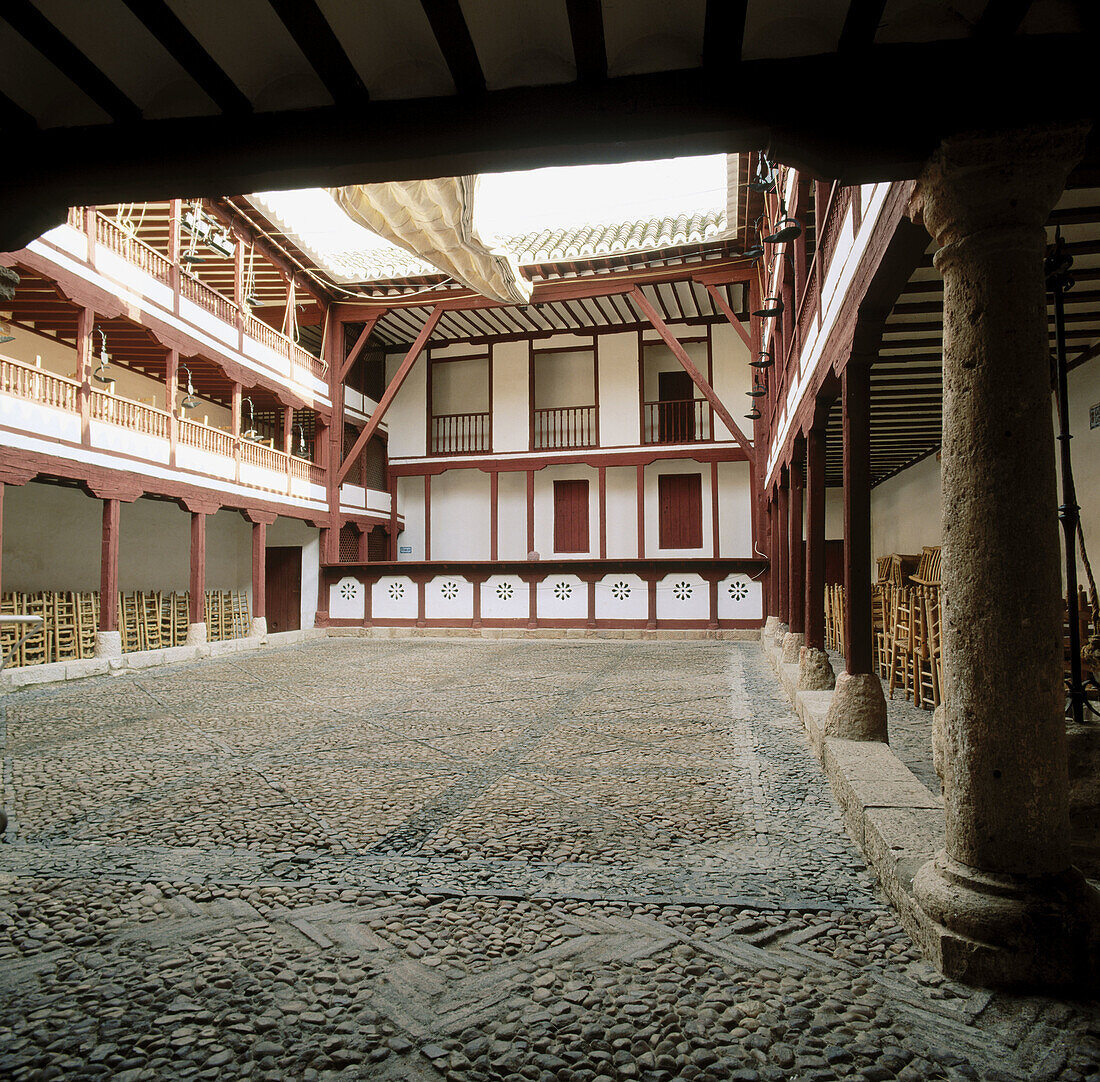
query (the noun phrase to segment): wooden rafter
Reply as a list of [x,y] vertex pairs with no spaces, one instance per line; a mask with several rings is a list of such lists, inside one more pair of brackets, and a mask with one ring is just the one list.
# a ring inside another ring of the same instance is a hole
[[37,123],[34,117],[5,94],[0,93],[0,125],[4,130],[31,131],[37,127]]
[[715,392],[707,380],[694,364],[683,347],[639,288],[635,285],[630,292],[631,299],[653,326],[690,377],[695,385],[710,403],[721,420],[745,452],[751,462],[755,459],[753,447],[732,417],[727,408]]
[[436,307],[425,323],[419,335],[405,356],[386,389],[381,400],[340,466],[335,479],[335,485],[338,490],[348,472],[375,432],[389,407],[425,346],[431,333],[442,314],[442,308]]
[[251,102],[201,44],[164,0],[123,0],[127,7],[223,113],[234,115],[243,115],[252,112]]
[[748,349],[752,352],[753,346],[750,334],[714,285],[707,284],[706,288],[715,305],[737,332]]
[[1009,36],[1016,33],[1033,3],[1033,0],[989,0],[974,27],[974,36],[986,39]]
[[485,79],[474,43],[458,0],[421,0],[422,6],[428,18],[434,36],[450,71],[458,95],[476,94],[486,90]]
[[359,74],[315,0],[268,0],[337,106],[364,103],[368,98],[368,91]]
[[716,75],[741,62],[748,0],[706,0],[703,52],[703,66],[709,72]]
[[578,79],[582,82],[600,81],[607,78],[608,70],[601,0],[566,0],[567,11]]
[[44,15],[28,0],[8,0],[0,6],[0,16],[19,34],[114,120],[122,123],[141,120],[141,110],[78,48]]
[[342,384],[346,379],[347,375],[358,359],[378,320],[383,316],[384,312],[380,311],[367,320],[353,347],[341,365],[337,375],[336,384]]
[[886,0],[851,0],[838,43],[838,53],[849,53],[865,50],[872,47],[886,4]]

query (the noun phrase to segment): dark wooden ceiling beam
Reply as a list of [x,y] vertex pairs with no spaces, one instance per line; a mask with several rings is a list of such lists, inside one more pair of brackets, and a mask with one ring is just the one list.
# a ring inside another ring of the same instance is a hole
[[729,69],[742,61],[743,43],[747,13],[748,0],[707,0],[705,15],[703,51],[703,67],[711,75],[728,73]]
[[230,115],[245,115],[252,111],[251,102],[195,37],[164,0],[123,0],[127,7],[223,113]]
[[1011,36],[1016,33],[1032,5],[1033,0],[989,0],[974,26],[974,37],[986,39]]
[[[337,106],[351,106],[367,102],[369,95],[367,89],[360,76],[315,0],[268,0]],[[363,12],[363,18],[369,18],[369,12]]]
[[838,53],[849,54],[869,49],[873,46],[878,27],[884,12],[886,0],[851,0],[847,12],[838,43]]
[[458,0],[420,0],[427,16],[434,36],[450,71],[457,92],[460,96],[481,94],[487,89],[485,79],[474,43]]
[[588,83],[601,81],[607,78],[608,67],[601,0],[566,0],[566,4],[578,80]]
[[[746,61],[717,82],[700,69],[618,77],[584,87],[577,83],[490,91],[474,97],[376,101],[354,110],[335,106],[233,118],[218,116],[143,121],[140,127],[99,125],[33,132],[20,141],[20,169],[5,178],[0,207],[0,250],[16,249],[65,218],[68,206],[165,199],[182,191],[209,196],[269,189],[417,179],[462,173],[751,150],[769,144],[780,161],[849,183],[914,177],[942,137],[957,131],[1037,123],[1063,116],[1067,99],[1094,115],[1099,111],[1092,76],[1094,57],[1085,35],[1018,35],[991,48],[967,39],[918,45],[878,45],[856,63],[834,55]],[[969,93],[961,97],[949,80],[928,80],[931,70],[967,71]],[[1100,166],[1100,137],[1081,168]],[[1056,69],[1061,73],[1057,85],[1031,74]],[[922,86],[921,109],[912,112],[912,86]],[[912,121],[899,126],[897,116],[912,114]]]
[[0,93],[0,129],[8,132],[21,133],[33,131],[37,128],[37,123],[34,117],[5,94]]
[[141,110],[78,48],[28,0],[7,0],[0,7],[0,16],[21,36],[115,121],[122,123],[141,120]]

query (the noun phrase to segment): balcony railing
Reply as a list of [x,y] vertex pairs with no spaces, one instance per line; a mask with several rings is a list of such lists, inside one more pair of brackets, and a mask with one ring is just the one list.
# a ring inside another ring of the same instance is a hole
[[91,418],[97,420],[116,425],[139,434],[168,440],[170,432],[170,416],[167,412],[143,403],[93,390],[91,397]]
[[[239,456],[241,464],[262,468],[286,478],[286,485],[255,484],[243,478],[241,483],[283,493],[290,492],[292,479],[323,487],[326,482],[325,469],[309,461],[259,443],[236,439],[231,433],[184,418],[176,420],[178,445],[199,450],[226,459],[230,467],[225,476],[233,477],[232,465]],[[80,416],[80,383],[13,359],[0,356],[0,393],[58,409]],[[91,391],[89,405],[91,419],[143,436],[170,441],[172,418],[168,412],[135,400],[98,391]]]
[[128,262],[149,274],[164,284],[171,284],[171,263],[169,259],[108,218],[100,214],[95,214],[95,242],[112,251]]
[[78,412],[80,385],[74,381],[6,357],[0,357],[0,392],[70,412]]
[[598,443],[595,405],[535,409],[533,416],[533,433],[534,449],[539,450],[595,447]]
[[[327,372],[326,363],[278,331],[246,312],[242,313],[236,303],[202,281],[186,268],[179,269],[179,294],[234,328],[241,324],[244,333],[291,362],[305,368],[319,379],[324,379]],[[163,284],[172,285],[172,263],[167,257],[142,241],[106,216],[96,212],[93,216],[95,241]],[[83,208],[70,208],[68,225],[84,231]]]
[[672,444],[705,441],[712,439],[711,412],[708,401],[701,399],[643,402],[644,425],[643,430],[643,441],[647,444]]
[[432,416],[432,453],[441,454],[452,454],[488,452],[491,446],[490,412],[479,412]]

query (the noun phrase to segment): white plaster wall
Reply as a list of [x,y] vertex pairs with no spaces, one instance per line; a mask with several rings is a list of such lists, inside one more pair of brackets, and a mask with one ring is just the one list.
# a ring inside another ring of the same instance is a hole
[[606,576],[593,585],[596,592],[595,603],[595,615],[597,620],[646,620],[648,616],[648,584],[636,574],[613,574]]
[[[396,479],[399,512],[404,516],[405,527],[398,533],[398,561],[424,561],[424,485],[422,477],[400,477]],[[402,552],[404,548],[412,549],[408,552]]]
[[489,362],[487,357],[477,359],[449,361],[432,364],[432,412],[434,416],[462,413],[486,412],[489,408]]
[[432,478],[430,511],[431,517],[431,560],[488,560],[491,555],[491,477],[480,470],[448,470]]
[[328,609],[330,618],[337,619],[364,620],[365,615],[366,589],[362,583],[352,576],[346,576],[329,587],[329,602]]
[[892,553],[920,554],[924,545],[940,545],[942,536],[940,485],[940,461],[932,455],[871,490],[872,555],[874,559]]
[[266,529],[266,543],[268,547],[300,546],[302,550],[301,599],[300,613],[301,627],[305,629],[314,627],[317,609],[319,582],[320,543],[320,531],[300,520],[280,517]]
[[634,446],[640,442],[639,423],[638,372],[638,337],[633,333],[601,335],[598,341],[599,363],[600,439],[604,447]]
[[[599,503],[598,470],[580,464],[549,467],[535,472],[534,510],[535,534],[535,549],[544,558],[586,558],[599,556]],[[588,480],[589,486],[589,546],[585,552],[567,553],[554,553],[554,480]]]
[[481,614],[483,619],[528,619],[530,612],[529,584],[517,576],[492,576],[481,585]]
[[498,478],[498,560],[524,560],[527,555],[526,473],[501,473]]
[[[426,389],[427,359],[422,355],[413,366],[401,388],[392,401],[386,415],[390,431],[388,449],[390,458],[396,458],[425,455],[427,426],[425,401]],[[388,386],[404,357],[397,354],[389,354],[386,358],[386,379]]]
[[[747,438],[752,440],[752,421],[743,420],[744,407],[749,401],[745,394],[751,387],[751,374],[754,370],[749,367],[750,355],[749,349],[733,327],[724,322],[711,326],[713,371],[713,387],[718,397],[726,407]],[[716,415],[714,421],[714,438],[720,440],[732,439],[732,435]]]
[[534,383],[534,405],[538,409],[593,405],[595,401],[594,353],[590,350],[566,353],[540,353],[536,350],[533,357]]
[[[844,497],[842,486],[827,487],[825,491],[825,534],[826,540],[844,540],[844,521],[843,517]],[[874,493],[872,493],[872,504],[874,499]]]
[[[2,587],[3,591],[92,591],[100,587],[102,502],[75,489],[33,482],[23,486],[5,486]],[[119,586],[122,591],[142,590],[187,591],[190,567],[190,515],[173,503],[142,499],[120,507]],[[251,538],[249,525],[235,512],[223,511],[207,518],[207,586],[211,589],[249,590],[251,581]],[[316,569],[312,594],[316,600]]]
[[656,613],[658,621],[665,620],[705,620],[710,618],[710,604],[709,585],[701,576],[691,573],[673,572],[656,583]]
[[[688,459],[658,460],[645,467],[644,477],[645,553],[646,557],[709,557],[713,555],[713,543],[711,477],[709,464],[703,465]],[[690,549],[665,549],[660,547],[659,524],[659,476],[672,474],[698,474],[702,476],[702,547]]]
[[[723,557],[739,557],[750,558],[754,555],[752,536],[752,497],[748,462],[723,462],[718,464],[719,510],[719,555]],[[704,484],[709,478],[704,473]]]
[[383,576],[372,585],[372,618],[383,619],[417,619],[419,605],[417,584],[405,576]]
[[606,537],[608,558],[636,558],[638,554],[637,521],[637,491],[636,468],[632,467],[608,467],[606,471],[606,504],[607,522]]
[[529,445],[529,372],[528,368],[529,350],[527,341],[501,343],[493,347],[493,414],[492,423],[493,448],[496,453],[527,450]]
[[537,585],[537,613],[539,619],[556,620],[586,620],[588,612],[588,584],[574,575],[551,575]]
[[437,576],[425,583],[425,615],[427,619],[437,619],[463,621],[473,619],[473,584],[460,576]]

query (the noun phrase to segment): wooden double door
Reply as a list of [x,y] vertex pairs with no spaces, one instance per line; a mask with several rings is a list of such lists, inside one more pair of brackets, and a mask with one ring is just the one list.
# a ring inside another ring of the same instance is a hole
[[266,613],[268,632],[273,633],[301,629],[302,550],[301,546],[281,546],[266,548],[265,571]]

